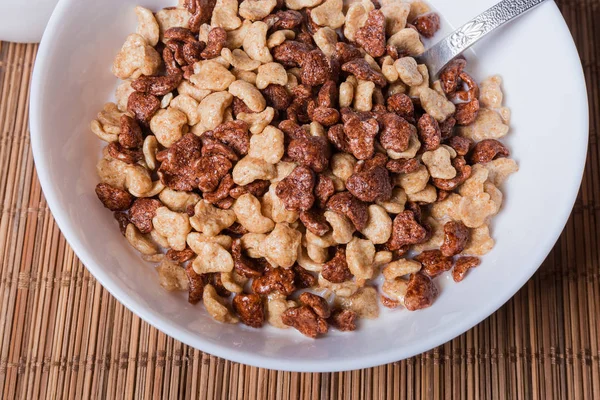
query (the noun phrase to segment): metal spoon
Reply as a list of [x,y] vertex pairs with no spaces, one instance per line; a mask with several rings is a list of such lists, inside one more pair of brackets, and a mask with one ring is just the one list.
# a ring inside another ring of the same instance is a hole
[[418,61],[427,65],[432,76],[437,76],[440,71],[451,61],[488,34],[510,21],[524,14],[530,10],[544,2],[546,0],[502,0],[502,1],[465,24],[461,27],[426,51],[418,57]]

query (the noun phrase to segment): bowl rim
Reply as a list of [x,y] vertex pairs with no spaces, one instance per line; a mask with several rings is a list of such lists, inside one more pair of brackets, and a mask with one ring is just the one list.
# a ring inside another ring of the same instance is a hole
[[569,200],[570,208],[566,207],[555,214],[556,225],[561,228],[549,235],[544,245],[536,250],[537,256],[529,271],[499,290],[491,301],[487,302],[462,323],[441,333],[429,336],[410,348],[392,349],[386,353],[378,353],[358,359],[345,362],[321,360],[317,363],[308,361],[294,362],[283,359],[275,359],[259,354],[249,354],[231,347],[206,341],[200,336],[180,331],[173,327],[159,314],[148,309],[140,302],[132,298],[125,290],[121,290],[93,259],[83,242],[74,231],[69,229],[68,215],[61,205],[51,181],[49,172],[43,167],[50,162],[49,156],[42,147],[42,135],[44,131],[40,119],[42,104],[38,100],[41,96],[43,74],[47,57],[53,51],[52,38],[55,31],[60,28],[62,18],[72,0],[60,0],[53,12],[45,31],[37,55],[31,81],[30,104],[30,130],[32,151],[37,172],[39,181],[48,205],[61,232],[79,259],[101,285],[122,304],[147,323],[168,335],[188,345],[210,354],[247,365],[286,371],[309,372],[329,372],[353,370],[377,366],[407,358],[422,353],[447,342],[467,331],[487,318],[511,298],[532,277],[554,246],[565,226],[577,197],[583,176],[587,153],[589,125],[589,111],[587,93],[583,70],[573,38],[556,4],[552,1],[553,12],[558,15],[561,24],[552,28],[563,31],[570,53],[563,55],[570,61],[573,72],[572,85],[581,89],[578,101],[584,119],[582,128],[585,128],[586,135],[580,146],[579,151],[582,160],[578,168],[573,168],[571,184],[568,188],[570,195]]

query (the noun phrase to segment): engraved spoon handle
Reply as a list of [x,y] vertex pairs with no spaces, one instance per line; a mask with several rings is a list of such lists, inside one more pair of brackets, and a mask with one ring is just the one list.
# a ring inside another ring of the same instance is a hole
[[502,0],[497,4],[465,24],[461,27],[426,51],[419,58],[420,62],[424,63],[428,66],[432,76],[436,76],[446,64],[491,32],[508,22],[522,15],[528,11],[544,2],[546,0]]

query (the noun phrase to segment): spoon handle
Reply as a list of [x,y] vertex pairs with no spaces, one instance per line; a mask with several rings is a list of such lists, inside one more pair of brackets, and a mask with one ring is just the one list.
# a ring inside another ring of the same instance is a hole
[[489,33],[508,22],[520,16],[546,0],[502,0],[497,4],[465,24],[447,37],[422,54],[420,58],[430,67],[430,73],[437,75],[440,70],[449,62],[484,37]]

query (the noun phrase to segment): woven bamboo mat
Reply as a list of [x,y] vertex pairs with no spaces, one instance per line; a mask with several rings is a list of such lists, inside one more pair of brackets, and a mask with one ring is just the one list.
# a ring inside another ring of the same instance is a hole
[[591,113],[590,145],[585,176],[578,201],[564,232],[543,266],[518,294],[495,314],[463,335],[440,347],[410,359],[375,368],[342,373],[306,374],[265,370],[229,362],[188,347],[151,327],[127,310],[99,285],[75,256],[58,229],[50,213],[38,183],[31,153],[28,128],[28,92],[36,46],[0,43],[0,193],[2,204],[0,226],[0,398],[203,398],[294,399],[423,398],[600,399],[600,259],[598,246],[600,242],[600,148],[598,141],[600,122],[600,0],[560,0],[559,4],[577,42],[587,79]]

